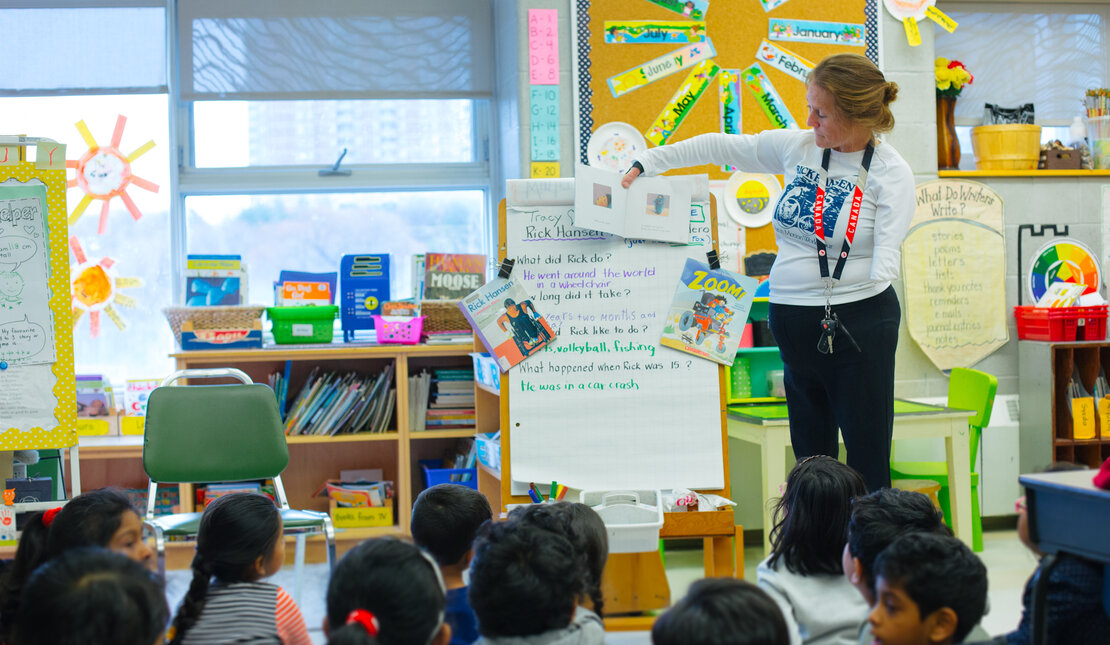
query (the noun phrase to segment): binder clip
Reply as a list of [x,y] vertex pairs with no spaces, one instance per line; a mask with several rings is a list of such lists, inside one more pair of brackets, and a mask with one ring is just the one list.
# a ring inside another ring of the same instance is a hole
[[506,257],[501,263],[498,273],[498,278],[508,279],[515,264],[515,260]]
[[721,268],[718,254],[716,250],[710,250],[707,254],[707,258],[709,266],[711,270],[716,270]]

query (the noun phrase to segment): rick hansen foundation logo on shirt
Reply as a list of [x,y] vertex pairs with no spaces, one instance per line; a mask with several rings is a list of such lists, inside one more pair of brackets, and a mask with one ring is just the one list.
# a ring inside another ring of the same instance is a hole
[[[779,233],[809,244],[815,243],[814,228],[814,212],[819,176],[818,170],[799,165],[796,169],[797,175],[786,187],[776,206],[774,217],[775,228]],[[824,227],[827,235],[835,230],[840,212],[847,198],[854,190],[854,183],[850,178],[830,179],[826,188],[823,213]]]

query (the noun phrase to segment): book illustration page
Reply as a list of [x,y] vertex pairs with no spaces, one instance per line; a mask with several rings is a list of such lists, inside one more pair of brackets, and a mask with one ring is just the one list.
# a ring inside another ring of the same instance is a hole
[[639,177],[628,189],[628,199],[626,237],[641,238],[682,243],[689,242],[689,220],[692,186],[692,181],[685,177],[659,177]]
[[625,210],[627,190],[621,187],[620,182],[622,174],[614,171],[595,168],[579,164],[576,168],[576,174],[573,219],[574,226],[619,235],[625,235]]

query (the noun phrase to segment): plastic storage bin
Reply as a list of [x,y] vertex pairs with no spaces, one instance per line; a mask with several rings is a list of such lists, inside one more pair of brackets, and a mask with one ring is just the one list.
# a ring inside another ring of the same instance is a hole
[[388,319],[379,315],[374,315],[373,318],[378,342],[385,344],[419,344],[423,328],[424,316],[401,319]]
[[475,439],[477,443],[478,458],[481,463],[492,470],[500,472],[501,468],[501,447],[499,433],[475,434]]
[[499,392],[500,382],[500,370],[496,362],[489,353],[484,353],[472,352],[470,355],[473,361],[473,367],[475,379],[481,385],[494,391]]
[[279,344],[300,343],[330,343],[333,337],[334,323],[339,307],[332,305],[316,305],[314,306],[286,307],[270,307],[266,309],[267,315],[273,325],[272,330],[275,342]]
[[607,529],[610,553],[635,553],[656,551],[659,547],[659,533],[663,523],[663,513],[660,490],[615,490],[613,491],[582,491],[580,495],[581,502],[592,507],[601,517]]
[[1027,124],[1003,124],[997,125],[976,126],[972,130],[972,142],[978,170],[1033,170],[1037,168],[1040,155],[1040,126]]
[[438,484],[453,483],[468,487],[477,490],[477,468],[461,469],[452,469],[442,468],[443,460],[419,460],[425,479],[425,486],[430,487]]
[[1028,306],[1015,306],[1014,311],[1017,326],[1018,338],[1024,340],[1059,341],[1067,342],[1088,340],[1095,341],[1105,340],[1109,305],[1099,305],[1087,307],[1067,307],[1051,308]]

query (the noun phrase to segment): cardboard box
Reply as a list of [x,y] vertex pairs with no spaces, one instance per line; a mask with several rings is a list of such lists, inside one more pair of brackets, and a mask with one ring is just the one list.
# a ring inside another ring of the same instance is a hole
[[1081,168],[1081,157],[1079,151],[1075,149],[1055,149],[1051,150],[1042,150],[1040,154],[1040,168],[1048,170],[1077,170]]
[[378,507],[339,507],[334,500],[330,500],[330,512],[334,526],[338,528],[356,528],[392,526],[394,522],[393,515],[392,498],[389,505]]

